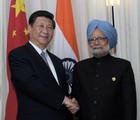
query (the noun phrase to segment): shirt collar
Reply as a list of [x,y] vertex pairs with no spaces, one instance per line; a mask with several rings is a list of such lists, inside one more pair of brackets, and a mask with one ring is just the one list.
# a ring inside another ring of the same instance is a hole
[[93,57],[93,60],[96,62],[100,62],[98,61],[102,62],[107,61],[109,60],[111,55],[109,54],[111,53],[108,54],[104,56],[99,58]]
[[[29,42],[34,48],[38,53],[39,54],[41,54],[42,50],[33,43],[34,42],[29,41]],[[47,49],[47,47],[42,51],[46,53]]]

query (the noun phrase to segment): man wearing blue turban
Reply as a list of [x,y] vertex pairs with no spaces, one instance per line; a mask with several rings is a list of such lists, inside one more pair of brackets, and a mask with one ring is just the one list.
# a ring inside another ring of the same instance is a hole
[[136,94],[135,81],[133,72],[130,61],[124,59],[111,56],[110,52],[109,52],[112,48],[116,47],[117,41],[117,32],[115,28],[108,22],[106,21],[97,20],[93,20],[88,24],[87,31],[87,37],[90,49],[91,49],[93,56],[92,58],[89,58],[81,61],[75,64],[73,73],[73,77],[72,96],[76,98],[80,106],[80,110],[75,114],[75,116],[79,116],[79,120],[136,120]]
[[110,47],[110,49],[116,46],[117,42],[117,31],[116,30],[109,22],[105,21],[96,20],[92,20],[89,24],[87,30],[87,36],[88,40],[90,40],[92,32],[97,28],[99,28],[108,39]]

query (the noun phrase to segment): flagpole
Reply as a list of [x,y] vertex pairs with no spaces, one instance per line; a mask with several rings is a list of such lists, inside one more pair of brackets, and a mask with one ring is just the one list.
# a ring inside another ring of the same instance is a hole
[[113,27],[115,27],[114,14],[114,6],[112,4],[112,21]]

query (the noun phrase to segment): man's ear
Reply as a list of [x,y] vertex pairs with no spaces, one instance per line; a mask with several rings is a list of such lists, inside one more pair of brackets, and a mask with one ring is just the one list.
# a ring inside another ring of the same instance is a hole
[[30,34],[31,29],[31,25],[28,25],[28,31]]

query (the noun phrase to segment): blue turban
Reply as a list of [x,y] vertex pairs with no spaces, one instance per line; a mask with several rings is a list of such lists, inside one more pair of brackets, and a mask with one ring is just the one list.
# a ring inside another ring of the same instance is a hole
[[110,47],[110,49],[111,49],[116,46],[117,42],[117,32],[115,28],[108,22],[107,21],[95,20],[91,20],[93,21],[89,22],[87,29],[87,35],[88,41],[90,39],[92,32],[96,29],[94,28],[99,28],[104,34],[108,39]]

